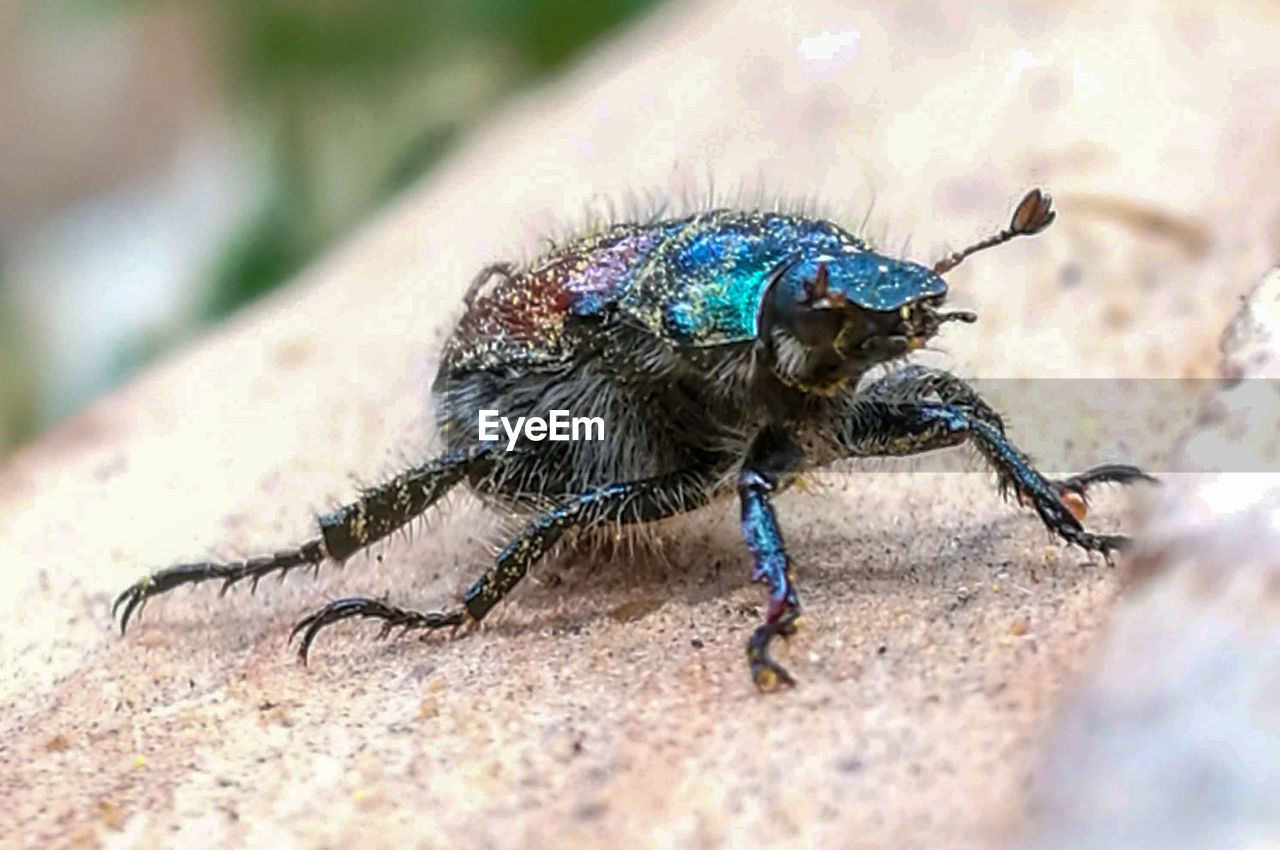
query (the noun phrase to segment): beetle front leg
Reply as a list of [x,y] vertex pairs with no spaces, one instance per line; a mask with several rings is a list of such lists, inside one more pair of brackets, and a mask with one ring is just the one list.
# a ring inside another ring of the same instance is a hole
[[1131,465],[1104,465],[1060,481],[1050,480],[1033,467],[1029,459],[1004,435],[1000,420],[990,418],[970,400],[964,403],[916,400],[900,396],[890,402],[873,393],[854,398],[842,419],[839,441],[849,456],[903,456],[971,442],[997,471],[1002,491],[1010,489],[1034,508],[1048,529],[1068,542],[1102,554],[1109,562],[1111,553],[1126,546],[1130,539],[1122,535],[1096,534],[1085,530],[1067,500],[1070,494],[1082,497],[1088,485],[1155,480]]
[[767,427],[755,438],[741,469],[738,481],[743,537],[753,557],[752,580],[765,583],[768,588],[768,600],[764,622],[754,630],[747,644],[747,658],[753,680],[762,691],[795,684],[793,677],[768,654],[768,645],[775,636],[794,634],[800,613],[798,598],[791,579],[790,560],[770,500],[770,494],[777,488],[780,478],[797,464],[802,455],[796,443],[781,428]]

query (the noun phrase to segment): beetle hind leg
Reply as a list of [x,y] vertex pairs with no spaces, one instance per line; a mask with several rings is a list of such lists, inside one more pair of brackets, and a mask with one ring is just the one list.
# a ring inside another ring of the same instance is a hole
[[211,581],[221,582],[220,594],[243,581],[253,590],[264,577],[277,573],[282,581],[289,572],[302,568],[318,569],[326,561],[341,563],[357,552],[388,536],[425,512],[466,475],[489,469],[488,448],[451,449],[439,457],[409,469],[381,484],[364,489],[356,500],[319,518],[319,536],[295,548],[237,561],[201,561],[174,565],[148,574],[118,595],[112,606],[112,617],[118,616],[121,633],[125,632],[132,616],[143,608],[149,599],[185,585]]

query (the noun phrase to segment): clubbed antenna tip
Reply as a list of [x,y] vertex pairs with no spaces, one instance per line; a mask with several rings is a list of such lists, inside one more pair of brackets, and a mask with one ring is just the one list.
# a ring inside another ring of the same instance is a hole
[[935,274],[942,275],[956,267],[967,257],[979,251],[1000,245],[1018,236],[1029,236],[1039,233],[1048,227],[1056,217],[1056,213],[1053,209],[1051,196],[1037,187],[1027,192],[1015,209],[1008,228],[998,233],[949,256],[937,262],[934,267]]

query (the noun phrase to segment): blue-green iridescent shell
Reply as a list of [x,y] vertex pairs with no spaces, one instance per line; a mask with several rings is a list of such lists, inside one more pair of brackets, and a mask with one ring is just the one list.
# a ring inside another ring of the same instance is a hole
[[944,282],[927,268],[872,252],[864,242],[828,221],[788,214],[716,210],[676,220],[615,225],[566,243],[528,267],[501,280],[491,293],[478,297],[459,324],[444,353],[451,369],[484,369],[513,364],[558,363],[571,356],[573,337],[566,333],[573,319],[638,325],[673,347],[706,347],[747,342],[757,338],[761,298],[771,280],[800,300],[805,282],[814,279],[819,262],[827,265],[829,291],[842,294],[848,302],[870,310],[893,311],[916,299],[946,292]]
[[786,269],[775,285],[788,287],[800,299],[804,280],[812,280],[819,262],[827,263],[830,291],[842,293],[848,301],[870,310],[893,311],[911,301],[945,292],[945,284],[926,267],[876,254],[857,238],[828,221],[784,214],[716,211],[659,226],[665,230],[622,285],[617,307],[675,345],[709,346],[754,340],[761,297],[770,280]]

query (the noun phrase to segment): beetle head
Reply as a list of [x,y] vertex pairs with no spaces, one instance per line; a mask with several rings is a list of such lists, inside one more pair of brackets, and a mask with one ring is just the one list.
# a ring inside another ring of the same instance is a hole
[[941,276],[972,254],[1022,236],[1035,235],[1049,226],[1055,218],[1051,196],[1035,187],[1017,205],[1007,228],[939,261],[932,268],[859,249],[831,255],[796,252],[775,267],[759,302],[756,322],[757,342],[767,355],[775,375],[786,383],[811,391],[833,391],[880,362],[897,358],[924,345],[947,321],[975,322],[976,315],[967,311],[939,312],[948,290]]
[[947,285],[937,273],[924,266],[862,250],[839,255],[791,256],[777,267],[760,304],[757,319],[757,338],[771,356],[774,373],[786,383],[815,391],[837,387],[876,364],[902,356],[923,345],[948,320],[975,321],[976,315],[965,311],[942,313],[938,309],[946,297]]

